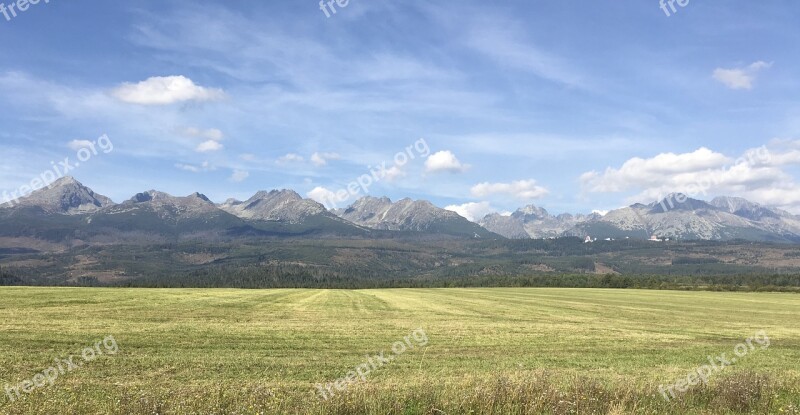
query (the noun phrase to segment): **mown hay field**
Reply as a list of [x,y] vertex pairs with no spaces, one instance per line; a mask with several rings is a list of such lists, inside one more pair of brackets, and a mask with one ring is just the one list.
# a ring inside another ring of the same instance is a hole
[[[800,296],[795,294],[568,289],[229,290],[217,289],[161,289],[19,288],[0,288],[0,414],[521,414],[800,413]],[[708,383],[699,382],[667,401],[659,388],[674,384],[718,356],[733,357],[738,344],[750,344],[736,363],[707,375]],[[63,368],[70,354],[79,365]],[[94,350],[88,360],[79,354],[87,347]],[[376,361],[382,351],[389,361]]]

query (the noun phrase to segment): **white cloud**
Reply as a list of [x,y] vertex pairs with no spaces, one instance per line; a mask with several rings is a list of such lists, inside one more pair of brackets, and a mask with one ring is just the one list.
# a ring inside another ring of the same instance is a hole
[[336,160],[340,159],[339,154],[335,153],[324,153],[314,152],[310,158],[312,163],[317,166],[323,166],[327,165],[328,160]]
[[87,140],[71,140],[67,145],[71,150],[77,151],[84,148],[90,148],[94,145],[91,141]]
[[256,161],[257,157],[253,154],[245,153],[239,156],[241,160],[252,162],[252,161]]
[[286,164],[296,162],[303,162],[304,158],[301,156],[297,154],[293,153],[290,153],[278,158],[277,162],[280,164]]
[[387,181],[391,182],[398,179],[406,176],[406,172],[402,170],[403,169],[396,165],[386,170],[384,178]]
[[779,167],[794,164],[800,164],[800,155],[792,147],[792,142],[770,145],[748,150],[737,159],[703,148],[691,153],[680,154],[664,153],[649,159],[635,158],[627,161],[619,168],[609,168],[603,173],[592,171],[580,176],[584,191],[605,193],[635,191],[640,192],[628,198],[629,202],[653,202],[665,197],[670,193],[679,192],[694,198],[708,199],[716,195],[739,196],[759,203],[787,208],[800,205],[800,189],[791,175]]
[[584,173],[580,179],[586,190],[590,192],[620,192],[638,186],[648,186],[664,182],[668,178],[688,173],[699,172],[722,167],[732,161],[726,156],[703,147],[691,153],[678,154],[672,153],[663,153],[648,159],[636,157],[625,162],[619,169],[609,168],[603,173],[593,171]]
[[205,129],[205,130],[192,127],[188,127],[180,131],[180,134],[189,137],[196,138],[200,138],[208,140],[220,141],[224,138],[224,134],[221,130],[217,129]]
[[318,186],[313,189],[306,194],[307,197],[320,203],[324,205],[328,208],[333,207],[332,203],[336,200],[336,193],[324,187]]
[[210,152],[222,150],[225,147],[220,143],[213,140],[209,140],[199,144],[195,149],[196,152]]
[[115,98],[127,103],[143,105],[166,105],[178,102],[191,101],[208,101],[223,98],[225,93],[220,89],[207,88],[197,85],[190,79],[183,76],[168,76],[166,77],[153,77],[135,84],[125,83],[115,89],[111,93]]
[[470,189],[473,196],[481,198],[493,195],[502,195],[511,196],[518,199],[525,200],[537,199],[550,193],[547,188],[537,185],[536,180],[520,180],[509,183],[490,183],[486,182],[475,185]]
[[759,165],[768,166],[780,166],[800,164],[800,140],[775,139],[770,142],[768,146],[764,146],[750,150],[742,157],[746,160],[752,160]]
[[484,201],[482,202],[472,202],[459,205],[454,205],[446,206],[444,209],[458,213],[461,216],[473,222],[477,222],[488,214],[495,212],[496,210],[490,206],[489,202]]
[[727,86],[728,88],[736,90],[739,89],[744,89],[748,90],[752,89],[753,85],[758,73],[763,69],[771,67],[772,63],[767,63],[762,61],[758,61],[746,67],[729,69],[721,68],[714,69],[713,78]]
[[451,151],[439,151],[429,156],[425,163],[426,172],[432,173],[441,172],[460,173],[466,171],[470,166],[461,163]]
[[232,174],[229,179],[230,180],[234,182],[241,182],[247,179],[250,175],[250,173],[246,171],[240,170],[233,170]]

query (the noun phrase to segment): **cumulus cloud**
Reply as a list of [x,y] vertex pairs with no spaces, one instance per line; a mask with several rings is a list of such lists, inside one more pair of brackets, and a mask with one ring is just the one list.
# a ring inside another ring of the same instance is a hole
[[648,159],[638,158],[630,159],[618,168],[609,168],[604,172],[591,171],[583,174],[581,180],[584,191],[595,193],[604,193],[638,191],[639,193],[629,198],[628,202],[650,202],[659,200],[674,192],[679,192],[695,198],[707,198],[714,195],[740,196],[759,203],[789,208],[794,205],[800,206],[800,194],[792,176],[780,168],[784,166],[800,164],[800,154],[793,147],[793,142],[782,142],[747,150],[742,156],[735,159],[702,147],[694,152],[681,154],[664,153]]
[[332,202],[336,200],[336,193],[322,186],[318,186],[313,189],[306,194],[307,197],[324,205],[328,208],[333,207]]
[[314,165],[319,166],[326,166],[329,160],[336,160],[340,159],[339,154],[335,153],[322,153],[316,152],[311,155],[310,160]]
[[603,173],[593,171],[584,173],[581,177],[581,181],[585,189],[591,192],[620,192],[636,186],[649,186],[654,184],[663,183],[665,179],[721,167],[731,162],[731,158],[703,147],[693,152],[680,154],[670,153],[663,153],[648,159],[636,157],[626,161],[619,169],[609,168]]
[[539,198],[548,194],[549,190],[544,187],[537,185],[536,180],[524,180],[514,181],[510,183],[490,183],[486,182],[475,185],[471,189],[471,194],[476,197],[482,198],[494,195],[510,196],[522,200],[529,200]]
[[714,70],[713,75],[714,79],[722,83],[729,88],[734,90],[743,89],[749,90],[753,88],[753,84],[759,72],[764,69],[771,67],[772,63],[768,63],[761,61],[757,61],[745,67],[728,69],[724,68],[718,68]]
[[77,151],[84,148],[91,148],[93,144],[91,141],[87,140],[71,140],[67,145],[71,150]]
[[458,173],[466,171],[469,167],[468,165],[462,164],[454,154],[450,151],[440,151],[431,155],[426,159],[425,166],[426,172],[431,173],[443,172]]
[[492,208],[489,202],[484,201],[482,202],[472,202],[459,205],[450,205],[445,207],[446,210],[452,211],[473,222],[477,222],[488,214],[495,212],[496,210]]
[[781,166],[800,164],[800,140],[780,139],[773,139],[768,145],[755,149],[748,150],[743,157],[748,160],[755,160],[761,164],[758,165]]
[[222,150],[225,147],[217,141],[209,140],[199,144],[195,149],[196,152],[210,152]]
[[141,105],[165,105],[188,101],[209,101],[224,98],[224,92],[220,89],[207,88],[197,85],[190,79],[183,76],[169,76],[165,77],[152,77],[138,83],[125,83],[111,91],[111,95],[123,102]]
[[250,173],[246,171],[242,170],[234,170],[229,178],[230,181],[235,182],[241,182],[247,179],[250,175]]

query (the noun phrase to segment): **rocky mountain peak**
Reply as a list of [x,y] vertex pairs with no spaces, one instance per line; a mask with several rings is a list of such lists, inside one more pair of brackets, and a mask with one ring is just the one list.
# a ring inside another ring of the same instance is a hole
[[551,216],[546,209],[542,208],[536,206],[531,204],[524,207],[520,208],[511,215],[522,216],[526,217],[529,219],[543,219]]
[[70,215],[90,213],[114,204],[111,199],[96,193],[70,176],[66,176],[55,181],[48,186],[33,192],[28,196],[15,201],[15,205],[41,208],[44,212]]
[[268,221],[282,221],[292,223],[301,223],[306,217],[318,215],[332,216],[321,204],[309,199],[304,199],[293,190],[283,189],[284,190],[260,191],[244,202],[230,200],[219,206],[223,210],[241,218]]
[[345,209],[335,211],[335,213],[343,219],[364,227],[383,230],[439,232],[443,233],[483,237],[491,235],[485,229],[453,212],[440,208],[425,200],[413,200],[409,198],[405,198],[393,203],[387,197],[379,198],[367,196],[361,198]]
[[169,194],[162,192],[154,190],[150,190],[134,195],[129,201],[133,203],[144,203],[154,201],[165,201],[175,199],[175,197]]

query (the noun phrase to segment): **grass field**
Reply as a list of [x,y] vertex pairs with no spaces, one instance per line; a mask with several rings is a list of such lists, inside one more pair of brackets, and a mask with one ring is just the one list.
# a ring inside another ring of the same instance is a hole
[[[583,413],[800,413],[800,296],[793,294],[567,289],[413,289],[348,291],[322,290],[192,290],[0,288],[0,414],[223,414],[338,413],[342,414]],[[733,365],[667,402],[657,387],[673,383],[707,362],[707,356],[734,355],[734,347],[763,329],[769,337],[769,348],[755,347]],[[119,350],[99,357],[12,401],[6,387],[20,385],[68,356],[111,335]],[[414,346],[345,389],[326,401],[315,393],[315,384],[334,382],[382,351],[391,356],[395,341]],[[421,328],[425,336],[403,338]]]

